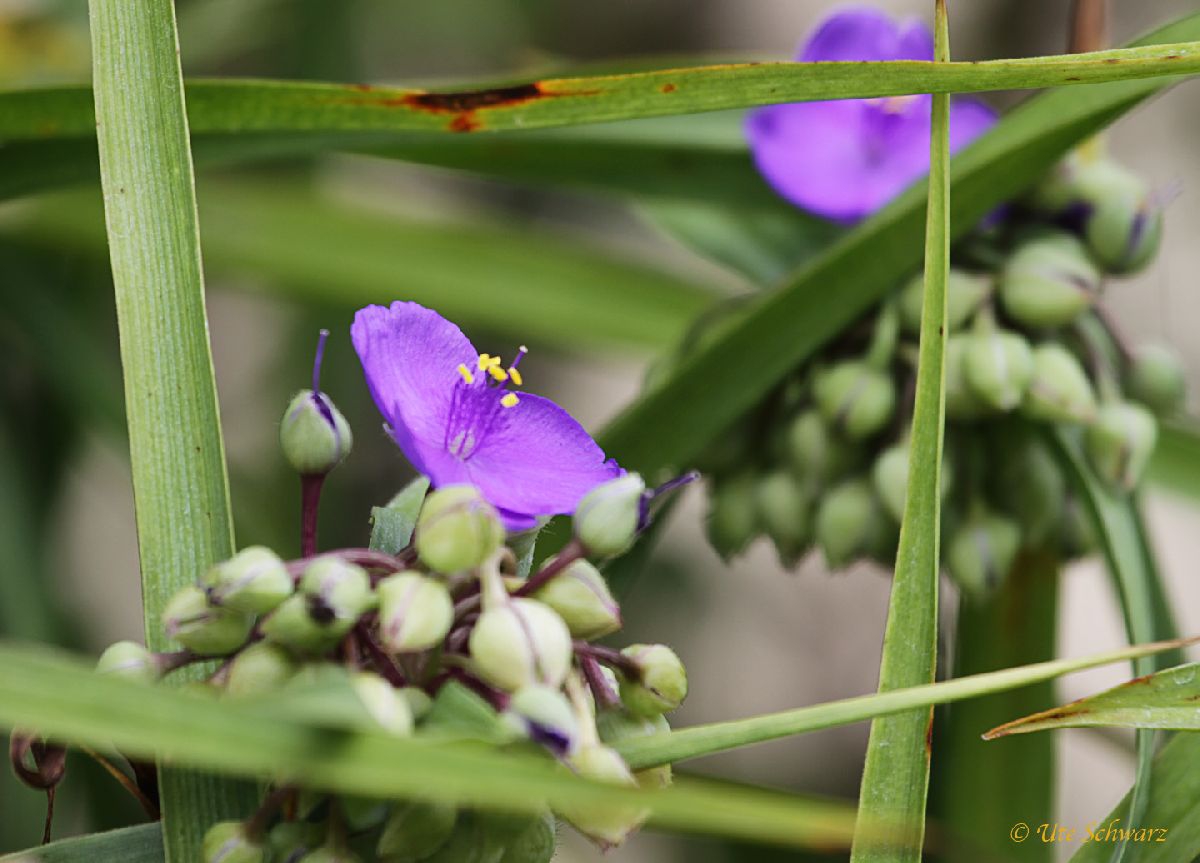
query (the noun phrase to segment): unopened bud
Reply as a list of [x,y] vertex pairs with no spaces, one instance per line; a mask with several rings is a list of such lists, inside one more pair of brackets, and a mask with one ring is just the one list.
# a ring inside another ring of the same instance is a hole
[[308,851],[321,845],[324,839],[322,825],[296,820],[298,821],[283,821],[275,825],[267,834],[267,847],[271,860],[286,861],[297,860]]
[[348,848],[335,845],[327,844],[305,854],[295,863],[362,863],[361,858]]
[[1100,275],[1092,263],[1083,244],[1070,234],[1058,233],[1027,240],[1017,248],[1007,262],[1001,275],[999,294],[1005,310],[1018,323],[1035,329],[1057,327],[1069,323],[1093,304],[1100,286]]
[[300,578],[300,591],[308,598],[310,610],[317,621],[331,630],[336,630],[343,634],[348,631],[362,614],[374,607],[376,601],[367,572],[363,568],[335,557],[321,557],[308,564]]
[[563,619],[573,637],[589,641],[617,631],[622,625],[619,605],[613,597],[603,576],[595,566],[585,559],[579,559],[572,563],[532,596],[550,607]]
[[1033,374],[1033,355],[1028,342],[1017,333],[1001,330],[973,333],[965,355],[965,371],[968,385],[980,399],[997,410],[1008,411],[1020,404]]
[[556,822],[552,814],[548,812],[532,817],[509,816],[494,814],[485,814],[488,834],[494,836],[504,849],[503,855],[495,863],[550,863],[557,848]]
[[297,670],[297,664],[289,652],[276,644],[264,640],[251,645],[239,653],[230,665],[225,687],[229,695],[238,696],[259,694],[275,690],[291,679]]
[[1139,346],[1133,353],[1127,375],[1126,385],[1130,397],[1140,402],[1160,416],[1168,416],[1182,409],[1186,395],[1186,376],[1178,355],[1170,349],[1160,345]]
[[379,583],[377,590],[379,601],[379,632],[384,646],[394,653],[401,653],[422,651],[442,642],[448,632],[453,621],[453,602],[447,589],[440,581],[415,573],[400,573],[388,577]]
[[411,736],[414,726],[414,721],[408,700],[399,693],[397,689],[377,674],[366,672],[361,672],[353,675],[351,681],[356,693],[372,719],[384,730],[395,736]]
[[1020,547],[1021,535],[1017,524],[1004,516],[981,510],[972,514],[957,528],[947,544],[945,559],[951,577],[966,596],[976,601],[984,599],[1000,586],[1009,573]]
[[512,692],[532,683],[541,683],[551,686],[560,686],[569,671],[572,655],[571,636],[565,623],[553,610],[540,602],[526,598],[514,598],[484,610],[471,633],[469,647],[472,663],[478,674],[490,683],[506,691]]
[[519,734],[545,746],[557,755],[566,755],[573,751],[579,738],[579,723],[569,701],[559,689],[539,684],[531,684],[516,691],[511,698],[504,716]]
[[1066,491],[1066,481],[1056,459],[1036,433],[1006,429],[994,439],[989,453],[994,462],[1004,468],[989,473],[989,489],[991,498],[1007,513],[1011,513],[1020,526],[1024,543],[1035,547],[1053,538],[1060,526]]
[[817,410],[805,410],[795,417],[787,428],[784,446],[789,464],[795,475],[801,482],[818,485],[824,485],[840,477],[853,468],[861,461],[861,453],[858,447],[834,434],[832,430]]
[[285,564],[272,550],[260,545],[244,549],[230,559],[211,567],[201,579],[202,586],[206,588],[212,603],[236,611],[259,614],[271,611],[293,593],[294,586]]
[[195,653],[205,655],[224,655],[232,652],[244,643],[253,624],[253,617],[228,609],[211,606],[203,589],[195,586],[188,586],[179,591],[168,603],[163,612],[162,620],[167,635]]
[[973,340],[973,333],[958,333],[948,336],[945,351],[945,378],[944,382],[945,400],[945,411],[947,419],[962,420],[974,420],[995,410],[974,392],[968,381],[967,372],[967,355]]
[[325,607],[315,604],[307,595],[295,594],[287,599],[262,622],[262,632],[266,640],[300,653],[309,654],[322,653],[330,649],[349,631],[354,622],[336,618]]
[[1158,430],[1154,416],[1141,406],[1131,402],[1118,402],[1103,405],[1099,410],[1095,422],[1088,427],[1085,438],[1086,451],[1092,466],[1098,475],[1110,485],[1121,490],[1131,490],[1139,483],[1155,447]]
[[641,525],[646,488],[643,478],[637,473],[629,473],[599,485],[582,498],[574,514],[574,534],[590,554],[599,557],[608,557],[622,553],[632,545]]
[[859,477],[843,482],[827,492],[820,503],[815,524],[815,536],[830,569],[840,569],[861,558],[876,556],[882,557],[887,555],[896,528],[884,515],[881,504],[875,496],[872,484],[868,479]]
[[[991,293],[993,289],[991,276],[951,268],[946,281],[946,325],[948,334],[962,327]],[[919,334],[923,305],[923,295],[924,279],[923,274],[917,274],[905,285],[898,299],[902,328],[910,334]]]
[[251,840],[246,834],[243,823],[232,821],[215,823],[205,834],[202,846],[202,853],[205,863],[261,863],[265,858],[264,847],[260,844]]
[[289,405],[280,426],[280,443],[288,463],[301,475],[323,475],[328,473],[352,451],[353,439],[349,424],[326,394],[305,389],[298,392]]
[[154,653],[142,645],[131,641],[119,641],[106,648],[99,658],[96,668],[97,673],[151,684],[160,678],[160,669]]
[[756,484],[753,475],[747,471],[716,481],[710,489],[710,505],[706,523],[706,531],[710,544],[726,561],[742,552],[758,533],[759,525],[756,503]]
[[890,420],[894,412],[896,396],[894,385],[888,374],[862,361],[843,361],[817,373],[814,379],[814,394],[817,405],[826,421],[852,440],[863,440],[881,430]]
[[655,716],[674,710],[682,703],[688,692],[686,669],[677,655],[671,648],[661,644],[634,644],[621,650],[622,655],[634,662],[639,672],[635,675],[621,675],[621,699],[627,710],[638,716]]
[[[650,812],[635,805],[610,804],[612,805],[559,806],[557,812],[586,836],[604,847],[618,846],[645,821]],[[581,777],[600,782],[636,788],[636,781],[626,763],[616,751],[604,745],[596,744],[582,747],[567,762],[569,767]]]
[[[670,726],[665,716],[659,715],[649,717],[637,716],[625,711],[610,710],[599,713],[596,718],[597,729],[601,742],[611,745],[623,740],[666,733],[670,732]],[[640,787],[647,789],[661,789],[669,786],[672,781],[672,769],[670,763],[634,772],[634,777]]]
[[755,502],[759,520],[775,546],[780,559],[786,565],[794,565],[809,545],[812,537],[813,496],[789,470],[775,470],[758,479],[755,491]]
[[1097,407],[1095,394],[1086,373],[1074,355],[1059,344],[1047,342],[1033,349],[1033,373],[1021,406],[1022,412],[1028,416],[1052,422],[1089,422],[1095,415]]
[[1162,210],[1154,195],[1138,177],[1112,161],[1092,161],[1079,166],[1074,178],[1078,202],[1084,212],[1083,223],[1084,237],[1092,254],[1105,270],[1112,273],[1127,274],[1143,269],[1156,253],[1160,243],[1162,227]]
[[498,513],[483,497],[478,489],[470,485],[449,485],[432,492],[426,499],[419,516],[415,532],[415,546],[421,561],[434,571],[448,574],[474,569],[496,553],[505,539],[505,530]]
[[454,806],[442,803],[413,802],[398,803],[385,823],[377,845],[377,855],[380,863],[416,863],[430,857],[445,845],[453,833],[458,814]]
[[420,688],[415,686],[407,686],[399,688],[398,693],[408,701],[410,711],[415,721],[419,723],[432,709],[433,702],[432,698]]

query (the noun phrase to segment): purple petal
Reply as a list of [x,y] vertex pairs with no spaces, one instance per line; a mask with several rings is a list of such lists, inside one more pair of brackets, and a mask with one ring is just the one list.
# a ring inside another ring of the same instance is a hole
[[962,97],[952,99],[950,105],[950,119],[949,142],[951,152],[956,152],[991,128],[996,123],[997,117],[996,112],[988,105],[976,99]]
[[510,515],[543,515],[571,513],[585,494],[597,485],[620,475],[623,471],[614,463],[606,460],[603,452],[582,427],[566,411],[547,399],[522,392],[517,405],[502,410],[466,463],[468,475],[490,502]]
[[457,366],[462,363],[473,369],[478,355],[470,342],[458,327],[433,311],[415,303],[395,302],[390,307],[368,306],[358,311],[351,329],[352,340],[361,362],[375,403],[391,427],[392,435],[410,462],[439,486],[465,480],[465,471],[444,459],[444,440],[455,384],[462,382]]
[[848,61],[929,60],[933,59],[933,41],[931,31],[922,23],[914,19],[896,23],[885,13],[873,7],[854,6],[842,9],[826,18],[813,33],[799,52],[797,59],[806,62]]

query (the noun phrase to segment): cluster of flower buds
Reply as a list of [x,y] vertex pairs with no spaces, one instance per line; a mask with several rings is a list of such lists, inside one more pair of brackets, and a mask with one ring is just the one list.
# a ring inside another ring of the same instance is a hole
[[[664,715],[679,706],[688,691],[685,669],[673,650],[661,644],[636,644],[620,650],[593,642],[621,629],[621,611],[596,563],[626,550],[644,525],[650,493],[635,473],[599,486],[582,500],[574,517],[575,539],[535,569],[529,565],[529,534],[508,535],[499,512],[471,485],[446,486],[430,492],[423,477],[401,493],[381,514],[403,517],[408,529],[394,548],[344,549],[287,561],[265,547],[249,547],[210,569],[172,598],[163,611],[163,629],[181,650],[158,654],[130,641],[111,645],[100,658],[98,671],[149,683],[184,665],[208,661],[214,669],[203,686],[233,699],[281,692],[338,674],[366,724],[399,736],[448,733],[454,711],[485,717],[480,738],[501,746],[532,742],[566,768],[591,779],[627,786],[660,787],[670,782],[669,765],[634,774],[611,744],[627,737],[668,731]],[[294,860],[309,863],[366,859],[393,861],[488,859],[527,863],[550,860],[556,843],[552,815],[518,819],[427,803],[336,798],[288,786],[275,789],[247,821],[217,823],[205,839],[204,859],[222,863]],[[618,844],[646,818],[637,806],[564,808],[558,815],[603,846]]]
[[[969,598],[985,597],[1005,576],[1020,550],[1050,546],[1071,557],[1090,551],[1088,524],[1039,428],[1054,425],[1077,437],[1092,471],[1118,494],[1138,485],[1156,443],[1158,418],[1179,410],[1184,399],[1184,374],[1176,355],[1160,346],[1129,347],[1102,306],[1107,279],[1140,271],[1153,258],[1161,235],[1161,204],[1140,180],[1110,160],[1075,156],[1026,199],[1012,204],[956,247],[948,284],[945,398],[947,426],[943,472],[944,566]],[[892,566],[907,492],[908,446],[923,295],[923,278],[917,274],[789,379],[754,412],[711,447],[697,465],[711,478],[708,527],[711,544],[726,558],[739,553],[759,534],[768,536],[787,566],[817,547],[835,570],[865,557]]]

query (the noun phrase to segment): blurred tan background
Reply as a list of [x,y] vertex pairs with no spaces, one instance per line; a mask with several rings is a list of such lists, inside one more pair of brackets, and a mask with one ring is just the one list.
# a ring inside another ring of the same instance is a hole
[[[765,542],[727,569],[701,539],[702,495],[692,490],[657,553],[662,581],[651,571],[628,600],[629,636],[672,642],[689,666],[692,694],[673,722],[684,725],[777,710],[872,691],[890,582],[869,565],[831,577],[814,557],[792,574],[781,571]],[[506,74],[544,61],[664,53],[787,58],[813,23],[835,4],[805,0],[643,0],[602,4],[557,0],[452,0],[426,5],[416,24],[405,23],[411,4],[363,1],[354,30],[329,36],[357,40],[356,78],[396,82]],[[1191,335],[1200,316],[1195,238],[1200,235],[1200,114],[1195,83],[1181,87],[1123,121],[1110,136],[1114,154],[1157,186],[1181,185],[1182,192],[1170,207],[1161,257],[1145,275],[1111,287],[1111,306],[1132,338],[1169,340],[1181,351],[1200,390],[1200,346]],[[60,516],[69,533],[56,554],[62,591],[83,615],[92,646],[141,634],[133,511],[125,457],[111,439],[93,438],[74,466]],[[284,403],[267,400],[282,373],[299,387],[308,373],[303,364],[284,366],[289,330],[301,317],[297,311],[213,279],[209,292],[213,339],[229,454],[235,467],[275,459],[274,428]],[[764,745],[690,765],[691,769],[853,799],[868,728],[862,725]],[[505,196],[490,185],[380,161],[337,159],[317,169],[319,181],[343,196],[407,213],[469,212]],[[952,53],[961,60],[1054,53],[1066,50],[1066,0],[961,0],[951,5]],[[547,194],[527,213],[529,221],[597,240],[621,254],[667,259],[678,269],[732,285],[738,280],[694,259],[616,206]],[[1080,827],[1103,816],[1126,791],[1132,776],[1132,753],[1092,732],[1066,732],[1059,766],[1059,823]],[[541,358],[533,384],[596,429],[636,393],[645,358]],[[1200,553],[1200,510],[1165,495],[1150,495],[1152,530],[1183,632],[1200,633],[1200,582],[1193,572]],[[1086,562],[1064,574],[1060,655],[1075,656],[1121,646],[1125,638],[1107,580],[1099,566]],[[1112,39],[1116,43],[1198,7],[1185,0],[1113,1]],[[666,863],[697,860],[702,842],[678,842],[647,833],[607,859]],[[1127,678],[1127,668],[1115,667],[1076,675],[1061,683],[1061,698],[1074,698]],[[345,330],[336,331],[327,362],[344,370],[341,380],[358,380]],[[243,38],[238,2],[217,2],[209,26],[227,28],[230,39]],[[260,68],[259,43],[251,39],[241,59],[220,68],[231,73]],[[599,860],[597,852],[572,839],[560,854],[562,861]],[[896,14],[926,15],[930,3],[916,1],[877,3]],[[66,40],[59,63],[86,65],[85,44]],[[184,57],[190,71],[211,71],[204,56],[191,51],[184,31]],[[368,412],[354,428],[360,440],[382,437]],[[34,4],[34,0],[0,0],[0,21]],[[308,68],[307,77],[340,77],[333,59],[327,68]],[[1006,93],[993,101],[1007,105],[1020,97]],[[387,467],[400,479],[399,460]],[[8,72],[0,47],[0,74]]]

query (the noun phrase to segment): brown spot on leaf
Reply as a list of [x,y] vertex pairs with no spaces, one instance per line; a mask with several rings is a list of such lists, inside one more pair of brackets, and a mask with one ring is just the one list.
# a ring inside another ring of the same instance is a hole
[[677,88],[675,84],[668,82],[661,87],[661,93],[668,94],[674,92]]
[[1118,64],[1121,62],[1120,58],[1107,58],[1102,61],[1106,64]]

